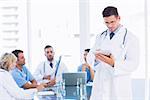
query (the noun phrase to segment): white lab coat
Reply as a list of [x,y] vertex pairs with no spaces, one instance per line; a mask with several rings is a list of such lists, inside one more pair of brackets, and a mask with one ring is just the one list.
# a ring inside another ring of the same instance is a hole
[[105,53],[111,53],[114,57],[115,61],[114,68],[108,64],[104,62],[100,61],[99,66],[98,64],[99,67],[96,72],[94,79],[92,92],[90,100],[132,100],[132,94],[131,79],[130,77],[132,72],[138,67],[139,49],[138,39],[132,34],[127,29],[127,34],[124,43],[124,47],[123,45],[122,47],[124,38],[126,31],[126,29],[122,26],[120,26],[120,27],[116,32],[113,38],[110,41],[109,32],[110,34],[109,30],[108,30],[101,35],[102,34],[97,35],[97,36],[95,44],[88,55],[88,63],[93,64],[95,57],[94,52],[98,49]]
[[[54,77],[54,75],[56,70],[56,66],[55,66],[57,62],[55,59],[52,63],[53,63],[53,68],[51,68],[49,64],[51,63],[47,60],[48,61],[44,61],[39,64],[34,73],[35,74],[33,74],[36,80],[41,83],[42,81],[43,83],[43,79],[44,75],[50,75],[53,79]],[[61,61],[60,62],[58,70],[56,77],[56,82],[63,80],[62,79],[62,73],[64,73],[68,72],[68,70],[65,64]]]
[[34,96],[37,91],[37,89],[29,89],[23,90],[23,89],[18,87],[18,86],[9,72],[2,69],[0,69],[0,100],[21,100],[28,99],[32,100]]

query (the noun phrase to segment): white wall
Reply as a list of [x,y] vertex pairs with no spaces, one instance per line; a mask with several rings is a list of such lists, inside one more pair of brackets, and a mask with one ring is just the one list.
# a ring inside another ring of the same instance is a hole
[[44,52],[44,47],[48,44],[53,46],[55,50],[55,55],[58,56],[63,54],[62,61],[67,65],[69,70],[72,71],[76,69],[79,64],[80,58],[80,50],[79,37],[76,38],[74,35],[78,35],[79,33],[79,4],[77,0],[67,0],[63,1],[55,0],[49,1],[51,0],[38,0],[40,1],[35,0],[31,0],[30,5],[31,26],[31,38],[32,36],[31,44],[31,48],[30,46],[32,57],[31,55],[31,60],[32,70],[34,70],[37,65],[42,61],[45,59]]
[[28,41],[27,24],[27,1],[25,0],[0,0],[0,55],[5,52],[10,52],[15,49],[22,49],[24,51],[26,59],[27,65],[28,63]]

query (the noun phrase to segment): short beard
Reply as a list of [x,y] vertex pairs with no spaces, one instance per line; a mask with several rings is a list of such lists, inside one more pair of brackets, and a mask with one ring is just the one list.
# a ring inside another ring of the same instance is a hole
[[49,59],[47,60],[49,61],[53,61],[53,58]]

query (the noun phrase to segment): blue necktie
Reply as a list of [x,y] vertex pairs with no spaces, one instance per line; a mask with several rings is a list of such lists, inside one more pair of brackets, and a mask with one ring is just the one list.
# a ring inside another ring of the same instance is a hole
[[111,41],[112,37],[115,35],[112,31],[110,34],[110,39]]
[[53,63],[50,63],[50,67],[53,68]]

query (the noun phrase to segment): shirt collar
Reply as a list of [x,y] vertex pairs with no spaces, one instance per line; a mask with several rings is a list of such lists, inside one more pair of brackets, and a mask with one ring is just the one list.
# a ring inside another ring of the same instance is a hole
[[[122,26],[123,25],[119,25],[115,31],[113,33],[115,34],[119,31]],[[109,30],[107,31],[110,33],[111,33]]]
[[56,61],[54,59],[51,63],[48,59],[46,62],[49,64],[52,63],[55,64]]

